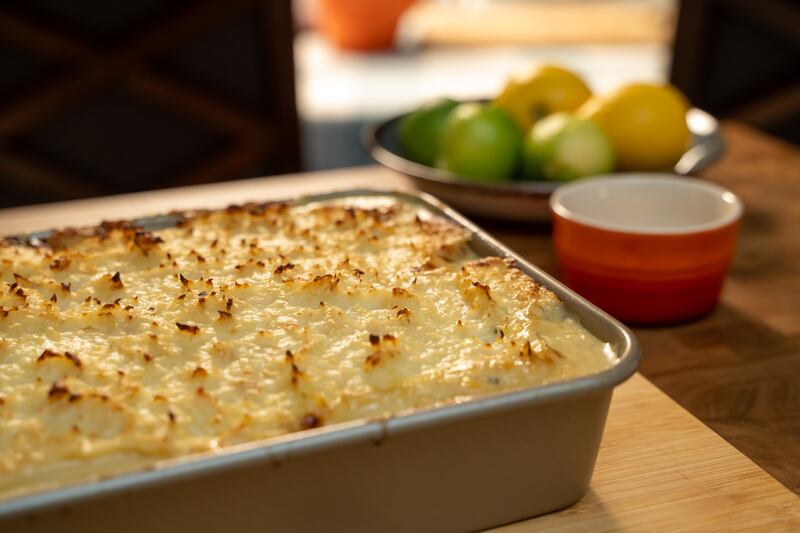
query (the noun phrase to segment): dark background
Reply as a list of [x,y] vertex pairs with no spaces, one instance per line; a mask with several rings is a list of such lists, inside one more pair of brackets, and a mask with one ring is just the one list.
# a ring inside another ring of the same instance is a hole
[[[303,170],[301,145],[323,146],[340,156],[335,165],[364,163],[367,159],[355,149],[360,121],[304,128],[301,140],[295,93],[294,38],[297,29],[290,0],[117,0],[4,0],[0,6],[0,207],[46,202]],[[679,2],[669,79],[686,93],[693,104],[718,116],[742,120],[800,145],[800,3],[786,0],[695,0]]]

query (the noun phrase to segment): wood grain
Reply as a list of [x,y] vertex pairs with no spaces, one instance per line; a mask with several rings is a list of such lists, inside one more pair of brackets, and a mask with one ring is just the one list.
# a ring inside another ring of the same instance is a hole
[[796,531],[800,526],[800,500],[762,470],[637,374],[615,392],[590,492],[576,504],[562,511],[496,529],[508,533],[535,531],[569,532],[634,530],[639,531],[680,531],[693,530],[716,531]]
[[[704,173],[703,177],[727,187],[741,196],[746,209],[732,266],[718,308],[708,317],[691,323],[663,328],[639,328],[635,330],[645,352],[639,371],[671,397],[796,493],[800,494],[800,230],[800,149],[738,123],[727,123],[724,127],[727,149],[723,159]],[[480,221],[481,225],[522,255],[549,272],[558,274],[548,225],[514,226],[498,222]]]
[[[667,328],[636,329],[645,353],[640,371],[701,421],[696,420],[638,375],[617,391],[591,491],[580,503],[564,511],[508,527],[510,531],[643,529],[653,530],[704,529],[800,530],[797,498],[702,424],[706,424],[793,491],[800,492],[800,292],[800,238],[794,230],[800,226],[800,151],[739,124],[725,125],[729,154],[704,177],[728,186],[743,197],[747,210],[734,263],[718,310],[700,321]],[[0,234],[19,233],[61,225],[86,225],[110,218],[129,217],[196,207],[219,207],[235,202],[287,197],[299,194],[357,187],[393,189],[412,187],[409,180],[382,168],[367,167],[296,176],[247,180],[0,211]],[[545,270],[557,271],[547,226],[478,222]]]
[[421,2],[409,10],[404,17],[403,25],[408,27],[408,32],[416,36],[427,45],[532,45],[555,44],[640,43],[665,44],[673,33],[673,10],[663,4],[614,0],[596,0],[589,2],[567,0],[556,2],[475,2],[468,6],[449,2]]
[[677,327],[636,331],[646,352],[640,371],[659,387],[796,493],[800,494],[800,231],[800,150],[747,127],[731,124],[724,129],[730,146],[724,159],[704,174],[705,178],[723,184],[742,197],[746,210],[732,267],[722,297],[722,304],[706,319]]

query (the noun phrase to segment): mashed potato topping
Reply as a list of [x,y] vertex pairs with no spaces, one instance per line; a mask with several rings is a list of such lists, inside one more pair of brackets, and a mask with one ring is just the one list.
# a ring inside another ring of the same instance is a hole
[[349,420],[374,418],[597,372],[611,365],[601,342],[586,331],[551,292],[535,283],[506,259],[475,256],[466,231],[415,206],[385,196],[312,203],[247,206],[186,216],[177,226],[149,233],[129,223],[107,223],[91,230],[59,232],[39,247],[10,240],[0,241],[0,499],[15,494],[147,466],[159,460]]

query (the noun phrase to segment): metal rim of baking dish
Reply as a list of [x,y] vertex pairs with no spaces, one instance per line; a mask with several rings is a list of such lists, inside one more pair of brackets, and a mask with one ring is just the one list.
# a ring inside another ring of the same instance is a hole
[[[454,189],[474,192],[486,196],[500,196],[519,195],[546,198],[561,184],[555,182],[537,181],[515,181],[495,183],[482,183],[463,179],[451,172],[414,162],[402,155],[397,134],[398,124],[408,113],[391,117],[378,123],[367,125],[362,129],[361,140],[363,147],[375,161],[388,168],[409,176],[422,183],[431,182]],[[709,166],[723,154],[725,145],[718,121],[710,114],[698,108],[692,108],[687,111],[687,121],[692,137],[691,145],[674,167],[675,173],[682,175],[691,175]]]
[[[280,464],[288,459],[355,442],[371,441],[378,444],[392,436],[450,422],[527,406],[568,399],[611,389],[623,382],[635,372],[641,356],[639,343],[631,331],[612,317],[579,296],[549,275],[526,261],[454,210],[428,194],[368,189],[355,189],[324,194],[305,196],[287,201],[295,205],[360,196],[385,196],[418,205],[471,231],[471,246],[485,247],[497,254],[513,259],[522,271],[555,293],[573,313],[577,315],[588,330],[607,343],[613,335],[618,360],[615,365],[604,371],[575,379],[551,383],[447,405],[418,409],[375,420],[357,420],[237,445],[215,452],[206,452],[158,461],[151,468],[125,473],[105,479],[84,482],[12,498],[0,503],[0,520],[19,515],[175,480],[182,480],[262,462]],[[133,221],[149,229],[157,229],[174,225],[181,217],[180,213],[142,218]],[[21,238],[43,239],[49,232],[37,232]],[[597,329],[606,328],[607,335],[597,335]]]

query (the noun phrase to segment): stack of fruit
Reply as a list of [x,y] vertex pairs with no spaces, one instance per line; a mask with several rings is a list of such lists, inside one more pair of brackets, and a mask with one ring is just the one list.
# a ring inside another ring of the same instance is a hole
[[407,156],[415,162],[449,171],[462,178],[481,182],[497,182],[513,179],[567,181],[590,175],[621,171],[655,171],[671,169],[687,148],[691,137],[684,117],[690,104],[676,88],[667,85],[635,84],[625,86],[610,94],[595,97],[578,75],[560,67],[547,65],[509,81],[499,96],[491,103],[460,103],[447,99],[431,102],[405,117],[400,124],[400,139]]

